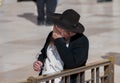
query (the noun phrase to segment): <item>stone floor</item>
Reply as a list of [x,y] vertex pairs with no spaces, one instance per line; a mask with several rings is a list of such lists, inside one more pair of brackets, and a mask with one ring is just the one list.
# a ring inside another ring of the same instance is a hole
[[[28,1],[26,2],[13,3],[7,4],[3,4],[0,8],[0,64],[0,83],[17,83],[24,80],[29,76],[37,76],[38,72],[34,72],[32,68],[32,63],[35,61],[36,57],[43,45],[46,37],[49,31],[51,30],[52,26],[37,26],[36,23],[36,18],[37,14],[36,9],[36,5],[32,1]],[[120,6],[120,0],[114,0],[114,2],[100,3],[95,2],[95,0],[76,0],[76,2],[73,0],[69,0],[69,2],[66,1],[68,0],[59,0],[56,12],[62,12],[66,9],[70,8],[74,9],[81,14],[81,19],[80,21],[86,28],[85,34],[88,36],[90,42],[90,46],[89,57],[88,63],[104,59],[105,56],[114,55],[115,57],[115,83],[120,83],[120,54]]]

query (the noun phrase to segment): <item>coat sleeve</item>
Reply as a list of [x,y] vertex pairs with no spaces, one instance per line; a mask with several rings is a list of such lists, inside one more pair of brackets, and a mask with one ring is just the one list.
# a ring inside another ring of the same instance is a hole
[[45,60],[47,56],[46,51],[50,41],[51,41],[52,31],[48,34],[48,35],[45,43],[41,51],[41,54],[39,54],[38,59],[40,61],[44,63]]
[[83,37],[79,39],[78,39],[73,42],[70,43],[68,48],[67,46],[66,48],[66,43],[64,39],[65,38],[59,38],[54,41],[54,43],[57,49],[59,54],[60,54],[60,56],[64,63],[64,67],[65,69],[69,69],[79,67],[85,65],[86,62],[88,57],[88,50],[89,46],[88,39]]
[[46,55],[44,51],[45,51],[44,48],[41,50],[41,54],[39,54],[38,58],[39,62],[40,60],[43,64],[46,58]]

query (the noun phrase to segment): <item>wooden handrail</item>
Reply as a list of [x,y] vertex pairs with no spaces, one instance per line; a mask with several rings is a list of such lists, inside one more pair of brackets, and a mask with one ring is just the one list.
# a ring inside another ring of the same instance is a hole
[[[114,57],[110,56],[109,59],[107,59],[99,61],[92,63],[90,63],[85,66],[77,68],[66,70],[64,70],[60,72],[54,74],[48,75],[43,75],[36,77],[29,77],[26,82],[21,82],[24,83],[39,83],[43,81],[47,81],[52,80],[59,77],[64,77],[69,76],[75,74],[79,74],[81,72],[85,72],[86,70],[90,70],[91,68],[91,75],[92,73],[91,81],[95,83],[94,79],[96,78],[96,83],[99,83],[99,79],[101,78],[99,75],[99,67],[103,66],[104,68],[104,76],[102,76],[102,79],[101,83],[102,83],[102,81],[106,81],[103,83],[114,83]],[[97,78],[93,72],[95,72],[94,69],[96,69],[96,75],[98,75]],[[107,79],[104,78],[107,77]]]

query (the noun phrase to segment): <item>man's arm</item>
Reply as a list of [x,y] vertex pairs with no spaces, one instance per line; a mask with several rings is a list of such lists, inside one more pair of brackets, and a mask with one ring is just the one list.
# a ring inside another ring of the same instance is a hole
[[55,40],[54,43],[57,49],[59,54],[60,54],[60,56],[64,63],[64,67],[67,69],[78,67],[85,65],[86,62],[88,57],[88,47],[89,49],[88,45],[89,47],[88,42],[87,40],[85,41],[83,40],[82,42],[81,39],[78,40],[74,43],[70,43],[69,47],[66,46],[66,43],[64,39],[63,38],[59,38]]

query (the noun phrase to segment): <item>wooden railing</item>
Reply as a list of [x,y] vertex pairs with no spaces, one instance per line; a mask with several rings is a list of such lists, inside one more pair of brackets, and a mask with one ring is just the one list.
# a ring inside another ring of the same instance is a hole
[[62,79],[62,83],[70,83],[70,75],[77,74],[77,83],[114,83],[114,59],[111,55],[109,58],[105,60],[99,61],[92,63],[88,64],[85,66],[73,69],[67,70],[65,70],[61,72],[50,75],[44,75],[36,77],[30,77],[25,81],[20,83],[38,83],[42,82],[49,83],[50,80],[52,82],[50,83],[55,83],[55,79],[61,77]]

